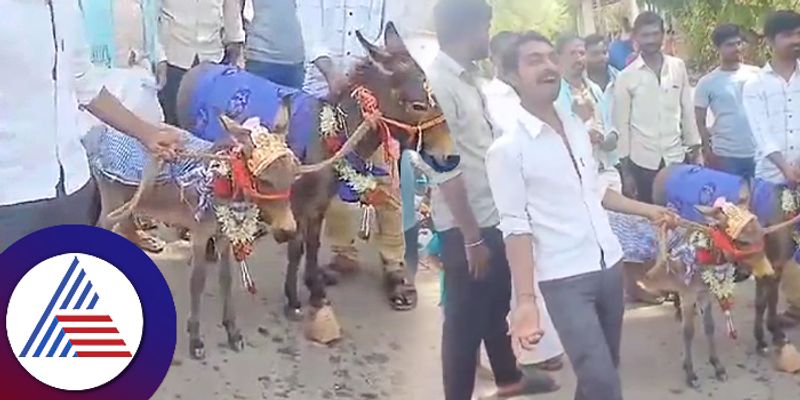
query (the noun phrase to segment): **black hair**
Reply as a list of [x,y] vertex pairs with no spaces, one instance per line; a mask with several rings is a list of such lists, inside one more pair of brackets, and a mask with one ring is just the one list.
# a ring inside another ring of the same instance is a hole
[[764,35],[770,39],[774,39],[779,34],[795,30],[795,29],[800,28],[800,14],[789,10],[781,10],[773,12],[766,20],[764,27]]
[[485,0],[439,0],[434,9],[434,23],[438,41],[440,45],[449,44],[462,39],[464,35],[474,29],[476,25],[491,21],[492,15],[492,8],[487,4]]
[[600,34],[591,34],[585,37],[584,40],[586,46],[588,49],[588,47],[597,45],[601,43],[606,43],[606,37]]
[[654,25],[658,25],[661,31],[661,32],[665,32],[665,26],[663,18],[658,14],[654,12],[650,11],[646,11],[639,14],[634,21],[633,32],[637,32],[641,29],[646,26]]
[[734,38],[741,38],[741,30],[739,26],[734,24],[722,24],[715,29],[712,34],[712,41],[715,46],[719,47],[727,41]]
[[571,33],[563,33],[558,35],[555,41],[555,46],[556,52],[560,54],[564,49],[567,45],[577,40],[579,41],[583,41],[583,39],[575,34]]
[[520,49],[524,44],[531,42],[540,42],[552,46],[552,42],[546,37],[540,33],[532,30],[518,35],[516,39],[512,42],[503,55],[502,62],[503,69],[508,72],[518,70],[519,63]]
[[517,39],[519,35],[518,33],[509,31],[503,31],[496,34],[491,38],[489,46],[491,57],[502,57],[505,52],[513,43]]

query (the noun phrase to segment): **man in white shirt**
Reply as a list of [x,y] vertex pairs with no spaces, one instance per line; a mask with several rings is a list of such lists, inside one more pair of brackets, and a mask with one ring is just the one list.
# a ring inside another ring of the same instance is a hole
[[177,92],[183,75],[193,66],[200,62],[225,62],[233,64],[239,63],[245,39],[243,24],[241,0],[161,0],[160,29],[161,39],[168,64],[166,76],[166,84],[159,94],[167,123],[175,125],[178,123],[176,109]]
[[[800,55],[800,15],[793,11],[777,11],[768,18],[765,24],[764,33],[772,50],[772,58],[756,76],[745,83],[743,91],[744,108],[756,143],[756,177],[778,184],[796,185],[800,183],[800,64],[797,59]],[[783,316],[786,321],[797,323],[800,319],[800,271],[795,263],[789,263],[784,267],[782,288],[789,304],[789,309]]]
[[637,196],[639,200],[651,203],[653,181],[658,171],[666,165],[684,162],[689,151],[689,161],[701,162],[700,138],[695,121],[695,111],[685,63],[680,59],[663,54],[662,49],[665,31],[663,19],[655,12],[645,11],[637,17],[634,24],[634,37],[641,54],[619,74],[615,85],[613,113],[614,125],[620,133],[618,153],[622,160],[623,174],[631,174],[636,184]]
[[[376,43],[382,41],[384,26],[399,15],[400,0],[309,0],[298,2],[297,8],[306,41],[308,67],[304,89],[319,97],[335,101],[346,95],[348,80],[347,75],[358,60],[368,55],[357,37],[356,32],[360,32],[369,42]],[[351,272],[359,268],[358,260],[359,254],[355,245],[358,232],[358,224],[361,218],[357,203],[346,203],[337,196],[331,203],[325,218],[325,235],[330,243],[334,258],[330,267],[339,272]],[[379,227],[376,238],[385,275],[410,274],[414,272],[404,268],[405,250],[401,213],[395,212],[389,208],[375,207],[375,217]],[[406,295],[406,301],[396,297],[390,301],[394,310],[406,310],[416,307],[416,299]],[[399,167],[395,165],[387,165],[379,149],[370,161],[375,166],[387,171]],[[405,277],[409,292],[413,292],[413,278]],[[391,179],[379,178],[379,185],[391,185]]]
[[[494,125],[499,131],[514,129],[513,122],[515,118],[507,114],[513,110],[516,110],[520,100],[514,88],[507,83],[508,75],[503,68],[502,62],[503,56],[519,37],[518,33],[504,31],[494,35],[491,40],[489,46],[491,62],[495,72],[495,78],[483,87],[483,91],[487,100],[487,106]],[[543,300],[540,298],[540,314],[542,318],[542,325],[552,333],[546,336],[533,351],[521,351],[517,349],[518,362],[525,368],[536,367],[548,370],[557,370],[563,367],[562,357],[564,350],[554,330],[553,325]],[[511,126],[503,126],[511,121]],[[512,297],[512,310],[515,305]]]
[[535,32],[524,33],[504,61],[505,69],[510,72],[512,84],[520,95],[513,131],[507,132],[492,145],[486,157],[486,169],[499,216],[512,276],[517,306],[511,317],[511,338],[525,348],[533,348],[542,338],[539,310],[536,302],[541,292],[578,380],[575,399],[622,400],[622,392],[618,370],[623,311],[622,250],[610,226],[605,209],[645,216],[660,224],[673,217],[666,209],[629,199],[614,190],[606,190],[600,183],[586,126],[572,114],[553,106],[561,84],[553,46],[548,39]]
[[130,112],[99,83],[91,65],[88,46],[84,37],[81,15],[77,2],[65,1],[25,2],[2,0],[3,22],[0,26],[0,38],[25,38],[25,40],[0,40],[0,59],[15,61],[0,63],[0,189],[0,252],[22,237],[45,227],[63,224],[94,224],[98,216],[94,196],[96,188],[91,180],[86,152],[81,143],[80,104],[105,123],[140,140],[153,152],[171,156],[181,134],[176,129],[146,122]]

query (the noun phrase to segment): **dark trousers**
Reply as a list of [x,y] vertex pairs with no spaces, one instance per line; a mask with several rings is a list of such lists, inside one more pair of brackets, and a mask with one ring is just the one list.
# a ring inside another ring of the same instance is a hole
[[718,170],[724,172],[740,176],[747,179],[753,178],[755,174],[755,162],[753,158],[740,158],[716,156],[713,167]]
[[165,122],[171,125],[175,126],[179,125],[177,110],[177,96],[181,81],[188,70],[168,64],[167,69],[167,80],[164,87],[159,91],[158,98],[164,112],[165,118]]
[[405,253],[404,258],[408,276],[414,283],[418,269],[419,259],[419,234],[420,226],[418,224],[404,232],[405,246]]
[[281,64],[248,60],[246,63],[246,70],[272,82],[280,85],[297,89],[302,89],[305,77],[305,69],[303,63],[297,64]]
[[510,268],[507,261],[501,232],[493,228],[482,229],[482,236],[491,253],[490,265],[484,280],[474,280],[469,272],[462,233],[457,229],[440,232],[442,247],[442,260],[445,272],[444,283],[446,295],[444,303],[444,322],[442,342],[442,357],[445,400],[469,400],[473,394],[476,371],[476,356],[482,341],[485,346],[497,385],[502,386],[516,383],[523,377],[518,368],[508,332],[507,317],[510,308],[511,286]]
[[621,385],[618,369],[620,358],[621,335],[624,309],[622,269],[622,264],[612,268],[562,279],[540,282],[539,285],[550,315],[577,377],[576,400],[622,400]]
[[653,186],[654,180],[659,171],[664,168],[664,163],[662,159],[659,169],[655,170],[648,169],[637,165],[631,161],[627,163],[629,167],[629,172],[631,173],[635,183],[637,192],[637,200],[651,204],[653,203]]
[[99,193],[93,180],[89,181],[85,186],[69,196],[64,193],[63,177],[57,186],[57,197],[53,199],[42,200],[12,205],[0,206],[0,252],[4,251],[15,242],[33,232],[52,226],[72,224],[95,225],[98,219],[100,211]]

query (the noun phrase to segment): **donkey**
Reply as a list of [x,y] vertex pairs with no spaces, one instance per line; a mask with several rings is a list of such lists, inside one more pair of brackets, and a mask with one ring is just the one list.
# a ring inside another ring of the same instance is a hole
[[[215,212],[220,205],[228,206],[233,216],[241,222],[247,210],[241,207],[248,202],[253,203],[272,225],[274,230],[290,236],[296,231],[296,222],[290,210],[288,195],[258,198],[232,199],[228,202],[215,198],[209,178],[214,167],[208,158],[181,158],[167,164],[167,169],[162,168],[160,163],[151,162],[144,167],[147,158],[146,151],[140,144],[114,131],[108,131],[103,134],[93,167],[101,194],[102,209],[99,226],[111,230],[119,222],[129,221],[130,215],[134,210],[169,224],[185,227],[191,232],[192,251],[191,262],[193,267],[190,282],[191,310],[187,325],[190,339],[190,357],[197,359],[205,357],[205,347],[200,332],[200,303],[209,266],[206,254],[206,243],[213,237],[220,245],[220,260],[219,281],[223,307],[222,323],[227,333],[228,344],[235,352],[244,349],[244,338],[236,324],[236,313],[231,296],[232,277],[230,260],[231,246],[227,236],[222,231]],[[250,136],[251,131],[223,116],[221,122],[232,136],[235,142],[209,143],[187,135],[185,145],[187,149],[210,154],[228,150],[236,146],[241,149],[255,181],[255,190],[259,193],[289,193],[300,164],[284,144],[284,152],[279,151],[288,131],[289,113],[288,103],[284,103],[278,112],[271,131],[263,127],[256,129],[261,136],[255,139]],[[270,143],[271,149],[260,148],[253,140]],[[241,273],[246,274],[246,266]]]
[[[302,168],[302,175],[292,187],[291,207],[298,225],[297,236],[274,235],[278,242],[288,242],[288,265],[284,288],[287,301],[285,312],[288,318],[295,320],[302,318],[302,304],[298,295],[297,281],[301,257],[306,256],[304,279],[310,293],[310,303],[315,311],[329,304],[326,293],[326,274],[319,266],[318,257],[321,229],[325,213],[333,196],[340,192],[343,184],[332,165],[346,156],[367,161],[382,145],[389,146],[388,137],[394,138],[403,146],[419,149],[424,159],[441,171],[452,169],[458,162],[458,157],[452,155],[452,142],[441,111],[427,85],[424,73],[411,56],[393,24],[389,22],[385,29],[383,47],[371,44],[357,31],[357,38],[367,51],[368,57],[362,60],[349,72],[349,88],[354,92],[334,106],[303,92],[281,87],[242,71],[221,69],[217,66],[202,64],[189,71],[182,82],[178,98],[179,120],[182,126],[198,136],[216,135],[214,123],[204,116],[214,109],[224,110],[228,116],[240,120],[269,112],[276,96],[289,95],[293,100],[292,129],[287,137],[290,147],[304,164],[327,163],[321,168]],[[416,291],[403,272],[386,276],[387,292],[391,305],[406,306],[416,303]],[[332,136],[324,134],[331,124],[319,115],[332,107],[339,110],[341,128]],[[332,141],[346,142],[339,150],[327,145]],[[371,98],[357,97],[355,93],[369,93]],[[400,208],[388,202],[379,206]],[[366,109],[371,111],[369,115],[363,115]]]
[[756,281],[756,310],[754,332],[758,352],[765,356],[769,350],[764,333],[764,315],[766,311],[766,325],[773,338],[772,344],[782,350],[788,343],[788,339],[779,322],[777,311],[780,278],[783,267],[794,256],[796,248],[792,236],[793,229],[799,218],[787,214],[781,206],[785,187],[760,180],[747,181],[735,176],[701,167],[676,164],[663,169],[656,177],[653,190],[655,202],[677,210],[681,217],[698,222],[705,221],[722,232],[742,221],[733,221],[731,213],[719,207],[710,208],[717,199],[724,198],[738,207],[743,215],[755,215],[754,220],[742,226],[743,230],[735,235],[728,231],[727,238],[720,237],[723,251],[728,260],[752,268]]

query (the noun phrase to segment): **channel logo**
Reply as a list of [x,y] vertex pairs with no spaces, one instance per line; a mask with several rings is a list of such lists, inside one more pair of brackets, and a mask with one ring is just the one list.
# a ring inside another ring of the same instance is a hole
[[[119,375],[130,363],[140,344],[143,324],[141,304],[135,290],[126,277],[112,265],[96,257],[84,254],[64,254],[44,261],[29,271],[17,285],[11,297],[7,315],[8,338],[19,361],[26,370],[43,383],[56,388],[75,391],[91,389],[107,383]],[[41,314],[30,314],[31,309],[41,309]]]
[[167,284],[158,268],[147,255],[129,241],[109,231],[87,226],[59,226],[34,233],[22,239],[0,255],[0,303],[5,306],[5,318],[0,319],[6,331],[5,340],[0,340],[0,375],[15,383],[6,387],[3,398],[48,400],[101,399],[141,400],[150,398],[164,379],[174,354],[176,335],[175,307]]

